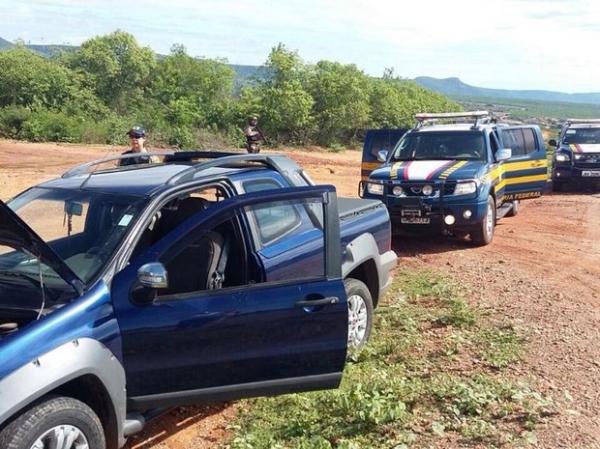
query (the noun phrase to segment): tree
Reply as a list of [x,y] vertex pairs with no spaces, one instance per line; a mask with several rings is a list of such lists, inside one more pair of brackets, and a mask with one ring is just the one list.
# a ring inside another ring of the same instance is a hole
[[66,102],[73,92],[72,73],[66,68],[61,66],[53,61],[44,58],[22,46],[18,46],[12,49],[0,52],[0,107],[8,105],[17,105],[29,107],[49,107],[56,108],[61,106]]
[[[152,95],[164,105],[168,105],[171,122],[181,124],[205,126],[223,126],[223,115],[232,100],[235,73],[227,64],[218,61],[193,58],[186,54],[185,47],[178,45],[173,45],[171,54],[159,62],[152,84]],[[187,117],[182,121],[178,121],[176,117]]]
[[354,65],[344,65],[336,62],[320,61],[314,68],[308,82],[309,90],[315,102],[313,110],[316,121],[316,139],[319,144],[330,145],[337,142],[347,142],[356,136],[357,131],[367,127],[370,120],[369,92],[370,86],[368,77]]
[[110,34],[90,39],[83,43],[79,51],[72,54],[67,60],[70,66],[81,74],[87,86],[112,109],[119,113],[125,113],[134,108],[142,100],[150,81],[150,75],[156,67],[156,59],[152,49],[140,46],[132,35],[122,31],[116,31]]
[[256,113],[260,115],[264,131],[274,140],[281,142],[285,141],[298,143],[304,142],[313,121],[311,112],[314,102],[313,97],[305,90],[303,81],[306,75],[305,66],[295,51],[288,50],[282,43],[272,49],[265,66],[267,75],[266,79],[258,80],[256,87],[243,89],[241,97],[241,108],[247,115]]

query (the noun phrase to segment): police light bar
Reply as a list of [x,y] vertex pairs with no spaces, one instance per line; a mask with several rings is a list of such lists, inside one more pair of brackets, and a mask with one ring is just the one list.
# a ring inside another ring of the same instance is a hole
[[415,119],[420,122],[429,120],[444,119],[459,119],[457,118],[477,119],[490,116],[489,111],[472,111],[470,112],[464,112],[442,113],[421,113],[415,114]]

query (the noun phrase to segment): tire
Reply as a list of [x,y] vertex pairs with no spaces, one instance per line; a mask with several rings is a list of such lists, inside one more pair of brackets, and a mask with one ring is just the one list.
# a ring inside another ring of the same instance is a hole
[[471,239],[473,244],[477,246],[484,246],[490,244],[493,239],[496,222],[496,212],[495,203],[491,194],[488,198],[486,209],[486,213],[482,221],[475,230],[471,231]]
[[[90,449],[107,449],[102,425],[98,417],[91,408],[82,402],[72,398],[64,397],[48,397],[25,411],[6,426],[0,433],[0,449],[32,449],[54,447],[59,440],[63,437],[63,445],[58,447],[69,449],[81,448]],[[76,438],[70,445],[64,438]],[[49,444],[54,441],[54,445]]]
[[557,181],[553,181],[552,186],[553,192],[560,192],[564,191],[564,186],[562,182]]
[[512,207],[510,211],[506,214],[506,217],[513,217],[519,214],[520,202],[519,200],[515,200],[510,203],[512,203]]
[[362,348],[368,342],[371,331],[373,319],[373,302],[371,294],[366,285],[361,281],[351,278],[344,280],[344,284],[348,301],[348,349],[355,350]]

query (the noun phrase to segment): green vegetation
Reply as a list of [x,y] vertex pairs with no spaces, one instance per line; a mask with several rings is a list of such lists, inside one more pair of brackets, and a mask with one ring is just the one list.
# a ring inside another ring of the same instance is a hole
[[238,418],[232,426],[233,436],[227,446],[233,449],[282,449],[286,448],[327,449],[395,448],[401,449],[458,445],[482,445],[486,447],[523,447],[535,443],[535,426],[550,412],[551,403],[522,382],[509,376],[504,368],[518,360],[523,352],[523,340],[514,329],[493,322],[465,301],[462,290],[444,277],[429,271],[404,270],[398,273],[392,290],[377,310],[372,342],[359,354],[355,354],[346,369],[341,387],[337,390],[242,401]]
[[459,110],[460,106],[445,97],[394,76],[389,70],[383,78],[371,78],[355,66],[326,61],[312,65],[304,63],[297,53],[280,44],[273,49],[256,79],[247,80],[244,87],[236,86],[235,71],[223,61],[192,58],[181,45],[174,45],[169,56],[157,58],[150,48],[140,46],[132,35],[121,31],[90,39],[78,47],[63,51],[58,46],[49,58],[45,58],[20,43],[0,52],[0,137],[44,141],[126,143],[125,131],[135,123],[148,128],[152,145],[168,145],[182,148],[239,145],[243,143],[242,127],[248,114],[259,114],[261,125],[273,144],[295,144],[316,143],[334,147],[352,143],[369,127],[404,127],[411,124],[414,112]]
[[596,118],[600,117],[600,105],[560,102],[526,100],[502,98],[458,96],[453,96],[454,99],[465,106],[465,108],[484,109],[492,111],[509,112],[512,117],[518,119],[552,118],[561,121],[567,118]]

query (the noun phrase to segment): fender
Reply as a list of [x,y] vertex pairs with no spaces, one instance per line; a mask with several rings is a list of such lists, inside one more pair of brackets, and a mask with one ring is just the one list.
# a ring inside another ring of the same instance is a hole
[[342,277],[344,278],[356,268],[369,260],[373,260],[377,269],[380,298],[391,283],[390,271],[397,265],[397,257],[394,251],[390,250],[381,255],[376,241],[372,234],[368,233],[364,233],[354,239],[344,247],[344,255],[342,265]]
[[126,381],[125,372],[120,362],[106,346],[91,338],[83,338],[70,341],[48,352],[29,363],[19,368],[0,381],[0,425],[16,413],[37,399],[70,381],[84,375],[92,375],[98,378],[108,393],[115,412],[120,447],[125,444],[123,429],[126,415]]

